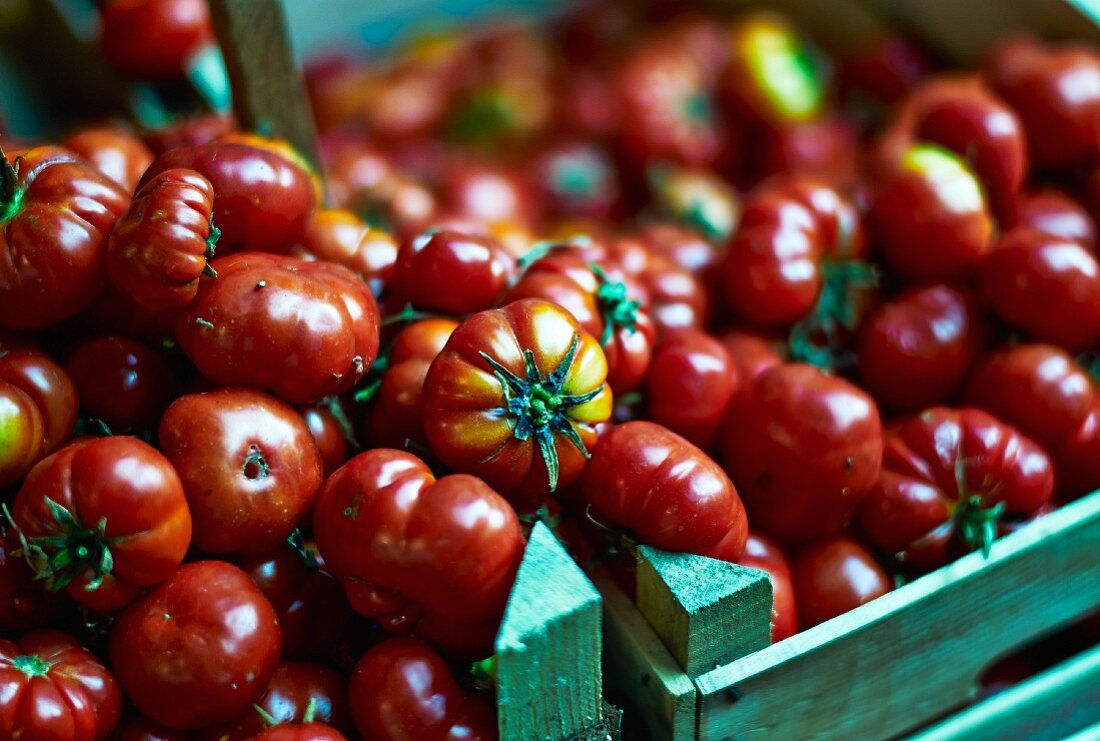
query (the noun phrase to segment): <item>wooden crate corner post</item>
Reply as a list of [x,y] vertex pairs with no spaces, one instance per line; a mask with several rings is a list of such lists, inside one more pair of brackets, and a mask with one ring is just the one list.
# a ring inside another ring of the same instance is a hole
[[547,526],[537,522],[527,545],[495,644],[497,683],[498,727],[502,738],[599,741],[618,738],[618,713],[605,707],[602,699],[601,638],[602,597]]

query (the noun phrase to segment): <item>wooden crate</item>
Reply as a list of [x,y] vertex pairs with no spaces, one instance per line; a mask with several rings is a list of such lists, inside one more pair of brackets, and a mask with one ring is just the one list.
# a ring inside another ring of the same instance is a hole
[[[976,692],[976,677],[994,660],[1035,639],[1074,622],[1100,606],[1100,495],[1097,491],[995,542],[989,557],[974,553],[861,607],[769,647],[765,629],[770,615],[770,584],[761,572],[696,556],[639,548],[635,605],[602,569],[591,573],[605,597],[606,675],[609,687],[637,701],[635,708],[654,738],[697,739],[805,738],[820,735],[847,738],[886,738],[912,731],[964,705]],[[1093,651],[1012,691],[1007,700],[994,698],[955,718],[958,728],[978,731],[1019,726],[1064,710],[1072,721],[1061,728],[1068,733],[1100,721],[1097,680],[1100,675],[1100,652]],[[925,738],[952,738],[950,720],[925,734]]]

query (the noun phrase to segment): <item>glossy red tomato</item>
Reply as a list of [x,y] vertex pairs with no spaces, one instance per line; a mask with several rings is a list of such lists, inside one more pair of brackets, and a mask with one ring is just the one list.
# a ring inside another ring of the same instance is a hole
[[221,233],[213,224],[214,192],[210,182],[196,171],[185,169],[169,169],[145,182],[111,235],[107,252],[107,270],[110,281],[118,290],[143,307],[157,312],[180,309],[194,299],[202,276],[217,277],[208,263],[213,257]]
[[255,741],[346,741],[346,737],[334,728],[326,724],[310,722],[297,724],[282,724],[266,729],[255,737]]
[[969,549],[988,549],[997,533],[997,523],[1002,514],[1029,515],[1049,500],[1053,492],[1054,474],[1049,458],[1035,442],[979,409],[935,407],[907,420],[887,436],[881,476],[868,497],[861,503],[858,516],[860,525],[874,543],[903,562],[925,569],[937,567],[948,561],[959,541]]
[[700,450],[681,437],[652,422],[634,421],[616,426],[602,436],[581,481],[583,494],[592,507],[594,516],[605,525],[622,527],[634,534],[640,542],[668,550],[693,553],[736,562],[744,551],[748,528],[745,511],[735,488],[721,467]]
[[128,698],[146,716],[173,729],[192,730],[214,723],[228,722],[247,710],[261,697],[278,663],[280,648],[280,630],[274,610],[246,574],[228,563],[204,560],[184,565],[171,579],[130,606],[114,623],[109,642],[111,664]]
[[554,143],[538,152],[528,166],[532,185],[544,209],[550,216],[610,219],[619,212],[622,199],[618,175],[610,158],[603,148],[591,142],[566,140]]
[[1100,400],[1095,400],[1089,412],[1075,429],[1052,450],[1056,464],[1058,494],[1063,498],[1072,499],[1100,489]]
[[33,548],[28,561],[53,589],[64,589],[75,601],[96,611],[117,610],[132,601],[141,589],[161,583],[173,575],[186,554],[191,535],[191,518],[179,478],[167,459],[145,443],[131,437],[108,437],[77,440],[48,457],[33,469],[17,495],[12,509],[13,521]]
[[740,382],[740,393],[746,393],[752,381],[764,371],[776,365],[781,365],[785,361],[779,349],[786,345],[785,341],[770,339],[764,336],[739,330],[733,330],[722,336],[721,341],[730,356]]
[[427,232],[405,243],[398,254],[392,284],[395,300],[412,304],[421,309],[457,315],[467,314],[489,308],[496,303],[515,269],[514,259],[494,240],[449,230]]
[[461,473],[436,479],[423,461],[405,452],[378,448],[355,457],[326,481],[314,509],[314,534],[327,568],[342,581],[355,610],[376,618],[386,629],[396,632],[414,632],[453,652],[481,657],[490,651],[524,548],[517,517],[506,501],[481,480]]
[[314,259],[337,263],[349,269],[369,284],[375,296],[379,296],[391,282],[398,253],[398,245],[389,233],[364,223],[358,216],[348,211],[333,209],[320,209],[314,215],[303,235],[301,245],[303,259]]
[[326,477],[346,462],[350,456],[352,445],[348,434],[354,432],[342,402],[337,397],[329,397],[299,410],[313,437],[313,440],[322,462],[323,473]]
[[0,639],[0,731],[5,738],[41,741],[100,741],[107,738],[118,722],[122,707],[122,697],[114,677],[95,655],[83,648],[75,638],[57,631],[41,630],[27,634],[17,642]]
[[284,256],[247,253],[217,259],[213,264],[219,279],[202,283],[196,299],[177,317],[176,330],[181,347],[209,380],[222,385],[239,385],[268,390],[290,403],[309,403],[349,389],[363,378],[378,350],[379,317],[377,307],[368,287],[345,268],[328,263],[310,263]]
[[168,363],[159,355],[146,347],[131,340],[119,337],[106,337],[86,341],[77,346],[65,365],[78,391],[82,412],[102,422],[115,434],[138,434],[152,431],[168,403],[176,394],[179,382]]
[[106,282],[104,267],[107,237],[129,202],[129,195],[119,186],[72,153],[57,147],[38,147],[16,159],[14,165],[4,157],[0,161],[0,326],[22,330],[39,329],[76,314],[97,296]]
[[[706,198],[702,193],[697,196],[685,195],[677,221],[684,226],[658,221],[646,225],[637,232],[637,236],[647,245],[654,254],[668,258],[684,269],[695,274],[701,274],[719,262],[723,255],[722,244],[709,241],[703,235],[714,235],[710,238],[724,241],[740,216],[741,204],[731,189],[723,200],[724,206],[716,207],[693,201],[693,197]],[[702,209],[703,213],[693,215],[693,209]],[[706,226],[700,223],[699,219],[706,222]],[[670,211],[675,207],[669,203]]]
[[184,118],[177,119],[165,127],[143,133],[145,142],[156,156],[178,148],[186,148],[209,143],[224,135],[236,130],[237,124],[232,114],[214,113],[207,113]]
[[349,694],[354,722],[364,739],[461,739],[471,741],[494,741],[498,738],[495,714],[489,704],[476,695],[461,690],[443,659],[424,643],[411,639],[398,637],[390,639],[367,651],[360,659],[351,678]]
[[846,524],[859,502],[870,493],[881,468],[883,443],[879,413],[871,397],[853,385],[805,364],[776,365],[758,376],[745,394],[735,396],[728,410],[722,441],[724,463],[744,502],[755,527],[785,543],[804,541],[837,533]]
[[698,446],[708,448],[715,439],[730,400],[741,385],[741,379],[733,360],[723,344],[706,333],[696,330],[684,330],[667,336],[656,346],[646,379],[646,400],[649,417]]
[[23,557],[21,546],[16,533],[10,531],[0,533],[0,635],[14,636],[21,635],[37,628],[59,625],[71,604],[64,595],[50,591],[42,582],[34,580],[34,573],[29,567]]
[[116,126],[106,126],[80,130],[63,141],[62,147],[74,152],[129,193],[133,193],[140,179],[154,158],[153,153],[137,135],[124,128]]
[[791,561],[794,589],[800,629],[805,630],[858,607],[891,591],[894,586],[893,580],[879,564],[871,553],[858,542],[850,538],[837,536],[806,546],[795,553]]
[[108,0],[100,5],[102,52],[113,67],[132,76],[144,78],[170,78],[182,76],[191,56],[203,46],[214,41],[214,35],[207,5],[203,0]]
[[979,274],[980,295],[1002,319],[1026,332],[1037,340],[1054,343],[1073,351],[1089,350],[1100,342],[1100,263],[1092,253],[1079,243],[1025,227],[1012,230],[998,241],[995,248],[982,263]]
[[1091,252],[1095,253],[1097,241],[1096,226],[1088,212],[1081,204],[1059,191],[1051,189],[1045,189],[1021,193],[1018,199],[1016,225],[1031,227],[1066,240],[1076,242],[1084,246]]
[[853,123],[846,117],[834,114],[788,124],[773,132],[765,140],[763,148],[755,152],[754,173],[759,179],[790,174],[810,176],[844,189],[851,189],[860,179],[857,131]]
[[960,385],[988,339],[988,329],[978,310],[976,301],[970,293],[944,285],[933,285],[927,287],[912,289],[874,309],[861,324],[858,341],[858,372],[865,386],[884,407],[911,413],[932,404],[944,402]]
[[438,173],[437,191],[440,195],[441,210],[484,223],[493,223],[507,221],[530,222],[535,216],[541,204],[537,203],[527,182],[518,170],[484,158],[461,156],[441,160],[431,153],[428,158],[441,162],[445,165]]
[[768,574],[772,587],[772,622],[771,637],[772,643],[776,643],[796,633],[798,629],[798,620],[791,568],[787,556],[779,545],[764,535],[750,531],[743,554],[737,562],[742,565],[763,571]]
[[596,440],[596,425],[611,418],[612,394],[605,382],[607,363],[598,343],[566,310],[549,302],[531,299],[512,303],[500,309],[475,314],[457,328],[431,366],[424,384],[425,430],[433,451],[453,469],[478,475],[495,488],[516,499],[536,498],[578,479],[587,461],[589,448]]
[[206,553],[260,553],[279,546],[309,512],[322,482],[322,464],[311,434],[303,419],[293,408],[265,394],[245,389],[222,388],[208,392],[183,396],[172,404],[161,419],[158,436],[160,447],[180,475],[194,522],[193,543]]

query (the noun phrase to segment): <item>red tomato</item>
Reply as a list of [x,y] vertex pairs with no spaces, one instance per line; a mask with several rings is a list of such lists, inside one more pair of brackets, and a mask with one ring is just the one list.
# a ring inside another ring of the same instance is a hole
[[1060,496],[1072,499],[1100,489],[1100,400],[1094,400],[1092,407],[1080,424],[1052,451],[1056,462],[1057,483]]
[[657,345],[646,378],[646,399],[649,417],[696,445],[707,449],[715,439],[730,400],[742,383],[732,358],[722,343],[702,331],[684,330],[668,336]]
[[119,720],[122,707],[122,697],[114,677],[93,654],[86,650],[71,636],[56,631],[40,630],[26,635],[17,642],[0,639],[0,728],[5,738],[41,741],[99,741],[107,738]]
[[389,631],[413,632],[457,653],[481,656],[490,651],[524,548],[517,517],[506,501],[479,479],[459,473],[436,480],[426,465],[414,456],[397,450],[377,449],[359,455],[329,478],[320,492],[314,515],[314,537],[328,569],[342,581],[356,611],[374,617]]
[[71,598],[98,612],[119,609],[133,600],[141,588],[160,584],[173,575],[186,554],[191,535],[191,518],[179,478],[167,459],[145,443],[127,436],[77,440],[43,460],[31,472],[13,503],[13,521],[32,547],[29,561],[54,590],[64,588]]
[[314,259],[337,263],[349,269],[369,284],[375,296],[379,296],[392,280],[394,269],[398,254],[398,245],[390,234],[372,226],[367,225],[351,212],[334,209],[320,209],[315,213],[302,238],[303,259]]
[[106,281],[104,267],[107,237],[129,202],[129,196],[122,188],[68,151],[55,147],[38,147],[17,158],[13,166],[6,157],[0,158],[0,326],[22,330],[39,329],[76,314],[98,296]]
[[562,141],[553,144],[539,152],[528,166],[532,185],[540,202],[551,216],[608,219],[617,214],[621,205],[621,196],[618,175],[607,153],[595,143],[581,141]]
[[549,302],[531,299],[513,302],[501,309],[478,313],[461,323],[430,367],[423,389],[426,433],[433,451],[453,469],[478,475],[495,488],[515,498],[539,497],[579,478],[596,437],[596,425],[611,418],[612,394],[605,382],[607,362],[596,340],[564,309]]
[[219,279],[202,283],[196,299],[177,317],[176,330],[180,346],[210,381],[223,385],[239,385],[269,390],[290,403],[309,403],[347,390],[359,382],[373,362],[378,348],[379,319],[377,307],[368,287],[345,268],[327,263],[309,263],[285,256],[245,253],[216,260],[213,264]]
[[311,434],[303,419],[293,408],[265,394],[243,389],[223,388],[208,392],[183,396],[170,406],[159,423],[159,445],[180,475],[194,522],[193,544],[206,553],[260,553],[280,545],[309,512],[322,482],[322,464]]
[[159,155],[171,150],[207,144],[236,129],[236,122],[231,114],[210,113],[178,119],[166,127],[144,133],[145,142],[155,154]]
[[926,570],[943,564],[954,555],[953,547],[959,539],[969,550],[988,549],[997,533],[997,523],[1002,513],[1027,516],[1045,503],[1053,493],[1054,475],[1049,458],[1034,441],[982,411],[968,408],[955,410],[937,406],[903,422],[897,430],[887,436],[881,476],[868,497],[860,505],[858,522],[874,543],[901,561]]
[[427,645],[409,638],[392,638],[368,650],[359,660],[349,684],[353,719],[360,733],[367,739],[461,739],[471,741],[494,741],[498,738],[496,718],[492,708],[478,696],[461,690],[444,661]]
[[256,741],[346,741],[346,737],[338,731],[327,724],[317,723],[303,723],[299,724],[283,724],[269,728],[254,737]]
[[403,245],[397,257],[392,284],[395,300],[410,303],[421,309],[459,315],[483,310],[495,305],[515,269],[514,260],[495,240],[447,230],[426,232]]
[[275,670],[280,653],[280,630],[274,610],[247,575],[232,565],[217,561],[205,561],[185,564],[168,582],[141,598],[119,616],[112,629],[109,648],[111,663],[128,698],[144,715],[173,729],[194,730],[213,723],[228,722],[250,708],[261,696]]
[[739,381],[739,392],[744,393],[750,386],[752,381],[764,371],[776,365],[781,365],[784,361],[778,350],[785,342],[771,339],[749,332],[735,330],[725,334],[721,340],[731,359]]
[[634,421],[614,427],[601,438],[581,481],[582,490],[598,519],[607,525],[625,527],[643,543],[667,550],[692,553],[735,562],[744,551],[749,526],[744,508],[733,485],[721,467],[687,440],[652,422]]
[[185,169],[169,169],[146,181],[111,235],[107,252],[107,271],[112,285],[135,302],[152,311],[167,311],[181,308],[194,299],[202,276],[217,277],[208,263],[213,257],[221,232],[213,224],[214,193],[210,182],[196,171]]
[[1081,244],[1029,228],[1018,228],[1003,236],[983,263],[979,273],[980,293],[1000,317],[1039,340],[1060,345],[1070,350],[1087,350],[1100,343],[1100,261]]
[[845,49],[837,69],[837,82],[842,96],[856,102],[869,100],[881,104],[891,104],[905,96],[927,73],[930,63],[916,43],[904,34],[882,29],[879,35],[873,36]]
[[214,35],[207,4],[202,0],[108,0],[100,5],[102,44],[103,53],[111,65],[125,73],[140,78],[172,78],[182,76],[192,55],[203,46],[214,41]]
[[792,123],[773,132],[764,141],[764,147],[755,153],[757,160],[754,174],[761,179],[777,175],[796,174],[819,178],[838,187],[849,188],[856,184],[860,179],[857,134],[854,124],[844,116],[830,115],[814,119]]
[[329,397],[300,410],[303,419],[312,434],[314,443],[322,461],[323,475],[326,477],[342,465],[349,459],[351,448],[350,435],[353,431],[341,401],[335,397]]
[[64,595],[48,590],[42,582],[34,580],[34,574],[22,556],[21,545],[15,532],[0,532],[0,635],[21,635],[35,629],[62,623],[71,604]]
[[760,374],[745,394],[735,396],[728,410],[722,443],[725,464],[745,504],[755,527],[785,543],[804,541],[837,533],[846,524],[858,503],[870,493],[881,468],[883,443],[879,413],[872,399],[866,393],[845,381],[805,364],[776,365]]
[[738,561],[741,565],[767,572],[772,585],[772,624],[771,637],[772,643],[776,643],[798,632],[797,610],[791,569],[787,556],[779,545],[764,535],[749,531],[745,552]]
[[439,174],[438,189],[443,210],[486,223],[506,221],[530,222],[539,207],[520,172],[485,159],[459,156],[438,161],[445,165]]
[[1045,189],[1020,194],[1017,204],[1017,218],[1016,225],[1034,228],[1065,240],[1079,243],[1095,254],[1097,239],[1096,227],[1087,210],[1079,203],[1057,190]]
[[140,138],[128,130],[117,126],[82,129],[63,141],[62,146],[80,156],[102,174],[116,183],[129,193],[133,193],[144,172],[153,161],[154,155]]
[[882,568],[871,553],[855,540],[838,536],[809,545],[796,552],[792,559],[793,582],[800,629],[805,630],[851,610],[887,593],[893,589],[893,579]]
[[[692,229],[658,221],[642,227],[636,234],[647,245],[653,253],[669,259],[681,268],[695,274],[701,274],[719,262],[723,254],[719,245],[708,241],[703,235],[712,235],[715,240],[725,240],[739,218],[741,207],[735,192],[731,189],[726,196],[721,207],[714,207],[692,200],[696,196],[686,195],[678,221]],[[693,219],[705,221],[706,226]],[[701,215],[693,209],[702,209]],[[676,208],[670,203],[670,209]],[[701,193],[698,198],[704,197]]]
[[987,329],[972,294],[944,285],[933,285],[908,291],[872,311],[861,324],[858,342],[858,370],[865,387],[886,407],[897,410],[913,412],[932,404],[945,402],[961,383],[987,340]]

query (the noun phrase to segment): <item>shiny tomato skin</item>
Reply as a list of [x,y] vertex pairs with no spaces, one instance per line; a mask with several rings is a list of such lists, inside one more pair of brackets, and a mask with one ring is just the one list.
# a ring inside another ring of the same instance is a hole
[[728,353],[740,382],[740,393],[746,392],[752,381],[767,369],[783,363],[784,359],[777,348],[782,347],[785,342],[770,339],[762,335],[740,330],[733,330],[722,336],[721,341]]
[[723,344],[706,333],[696,330],[684,330],[669,335],[656,346],[646,379],[646,396],[649,418],[706,450],[715,440],[729,402],[742,383],[733,360]]
[[936,403],[943,403],[963,381],[985,344],[988,332],[974,297],[968,292],[939,284],[910,290],[874,309],[862,322],[859,333],[857,354],[859,375],[865,386],[882,405],[893,410],[912,412]]
[[887,593],[894,588],[893,580],[864,546],[850,538],[838,536],[805,546],[793,555],[791,562],[800,629],[805,630],[851,610]]
[[368,283],[376,297],[380,295],[391,282],[398,253],[398,245],[391,234],[366,224],[352,212],[336,209],[319,209],[314,215],[302,236],[301,247],[304,252],[303,258],[333,262],[344,266]]
[[77,346],[65,365],[78,391],[82,412],[103,421],[114,434],[139,434],[153,430],[170,400],[177,394],[179,382],[168,363],[159,355],[141,344],[122,337],[105,337],[86,341]]
[[191,55],[204,45],[213,42],[214,34],[207,5],[203,0],[109,0],[100,6],[102,29],[101,43],[104,55],[110,64],[120,71],[135,77],[169,79],[182,76]]
[[1056,465],[1058,495],[1065,499],[1073,499],[1100,489],[1100,400],[1095,400],[1089,412],[1075,429],[1060,442],[1052,451]]
[[515,269],[514,259],[494,239],[446,230],[422,234],[401,246],[394,269],[392,288],[397,299],[425,310],[460,315],[488,309],[496,303]]
[[122,696],[114,676],[97,658],[70,635],[53,630],[40,630],[25,635],[18,641],[0,640],[0,732],[7,738],[40,741],[100,741],[107,738],[119,720],[122,708]]
[[982,264],[979,274],[979,289],[982,297],[1002,319],[1026,332],[1037,340],[1053,343],[1072,351],[1088,350],[1100,342],[1100,262],[1084,245],[1032,229],[1018,228],[1003,236]]
[[[695,274],[700,274],[719,262],[722,254],[720,245],[713,244],[696,231],[675,224],[658,221],[643,226],[636,235],[649,246],[651,253],[669,258],[678,266]],[[728,234],[733,222],[739,217],[741,205],[733,191],[727,194],[728,200],[728,221],[724,221],[722,225],[712,224],[711,228],[722,234]]]
[[0,204],[0,326],[20,330],[39,329],[76,314],[97,296],[106,283],[105,256],[108,235],[129,203],[130,197],[122,188],[68,151],[57,147],[40,147],[31,150],[15,161],[15,171],[4,160],[2,180],[12,183],[15,202]]
[[351,448],[341,421],[333,410],[330,404],[341,404],[338,399],[326,399],[301,409],[301,416],[312,434],[313,440],[322,462],[323,473],[325,477],[345,463],[350,457]]
[[616,426],[602,436],[581,481],[582,492],[592,506],[594,516],[606,525],[623,527],[635,535],[640,542],[667,550],[692,553],[735,562],[743,553],[748,533],[748,521],[737,491],[721,467],[687,440],[652,422],[633,421]]
[[879,413],[871,397],[850,383],[803,364],[777,365],[760,374],[745,394],[736,396],[728,409],[722,441],[723,460],[756,528],[784,543],[800,542],[837,533],[846,524],[861,499],[868,495],[879,474],[882,460],[882,434]]
[[322,462],[308,427],[296,410],[268,395],[246,389],[222,388],[208,392],[183,396],[170,405],[160,422],[159,445],[180,475],[194,523],[193,545],[209,554],[265,552],[281,544],[309,512],[322,482]]
[[764,535],[750,531],[744,552],[738,561],[741,565],[763,571],[768,574],[772,587],[772,622],[771,637],[772,643],[776,643],[798,632],[798,619],[791,567],[787,556],[779,545]]
[[255,741],[346,741],[346,737],[337,730],[326,724],[320,723],[304,723],[300,724],[284,724],[266,729],[254,737]]
[[209,274],[208,261],[212,259],[218,238],[212,227],[214,191],[209,181],[196,171],[179,168],[166,170],[145,182],[111,235],[107,252],[107,271],[111,283],[133,301],[152,311],[168,311],[181,308],[194,299],[202,275]]
[[309,403],[349,389],[361,379],[373,361],[378,350],[379,312],[368,287],[345,268],[327,263],[308,263],[289,257],[246,252],[213,261],[219,278],[202,284],[195,300],[176,319],[176,332],[181,347],[209,380],[221,385],[240,385],[272,391],[277,396],[291,403]]
[[479,479],[460,473],[436,479],[424,463],[408,453],[387,449],[375,449],[358,455],[325,482],[315,508],[313,523],[318,548],[328,570],[341,580],[355,610],[376,618],[390,632],[414,632],[453,652],[478,657],[490,651],[524,547],[517,517],[506,501]]
[[1079,203],[1060,191],[1048,189],[1020,193],[1017,204],[1017,219],[1014,225],[1031,227],[1066,240],[1079,243],[1095,254],[1097,242],[1096,226],[1088,211]]
[[280,650],[280,631],[274,610],[246,574],[232,565],[217,561],[203,561],[185,564],[169,581],[142,597],[119,616],[112,629],[109,647],[111,663],[128,698],[145,716],[173,729],[194,730],[216,722],[227,722],[248,709],[261,696],[276,668]]
[[154,155],[140,138],[128,130],[117,126],[105,126],[80,130],[63,141],[62,147],[74,152],[129,193],[133,193],[144,172],[153,161]]
[[0,441],[2,453],[0,457],[0,483],[7,485],[19,482],[42,456],[44,435],[42,414],[29,396],[17,387],[8,383],[0,383]]
[[366,652],[360,659],[351,678],[349,692],[353,717],[360,734],[367,739],[462,739],[470,741],[494,741],[498,738],[496,717],[491,706],[476,695],[461,690],[443,659],[424,643],[408,638],[395,637],[381,643]]
[[[55,585],[64,587],[72,599],[96,611],[116,610],[131,602],[140,589],[160,584],[173,575],[186,554],[191,536],[191,517],[178,475],[164,456],[136,438],[117,436],[79,439],[44,459],[33,469],[17,495],[12,510],[13,520],[28,540],[94,530],[100,522],[105,522],[104,539],[85,534],[85,538],[71,545],[73,567],[71,583],[64,585],[66,570],[52,574]],[[60,506],[74,522],[67,524],[52,510],[47,499]],[[93,587],[96,569],[102,569],[103,583]],[[77,556],[77,546],[88,546],[92,555]],[[43,544],[46,556],[53,556],[59,548]],[[107,561],[101,556],[100,546],[111,554]]]

